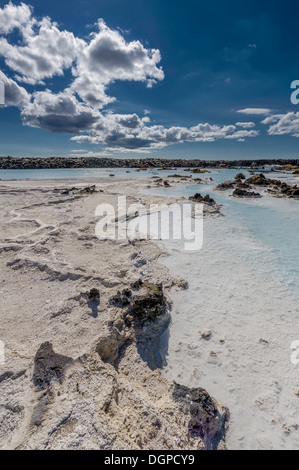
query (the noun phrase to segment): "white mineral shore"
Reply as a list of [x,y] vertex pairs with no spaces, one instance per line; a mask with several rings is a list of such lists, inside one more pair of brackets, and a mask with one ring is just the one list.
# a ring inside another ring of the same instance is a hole
[[[162,198],[138,194],[138,190],[152,185],[153,179],[96,179],[96,192],[79,190],[94,184],[95,180],[59,181],[0,181],[1,208],[0,263],[0,339],[3,343],[5,356],[0,362],[0,449],[200,449],[225,447],[224,437],[227,424],[227,410],[201,389],[192,390],[177,386],[161,376],[159,350],[154,341],[167,326],[169,313],[142,326],[125,321],[124,308],[111,303],[111,299],[140,279],[148,286],[162,285],[166,299],[172,286],[185,286],[181,279],[175,279],[158,260],[164,248],[152,241],[100,240],[95,236],[96,217],[95,210],[100,203],[116,204],[118,195],[126,195],[129,202],[158,203]],[[172,203],[173,199],[164,198],[163,202]],[[202,387],[199,379],[195,387]]]

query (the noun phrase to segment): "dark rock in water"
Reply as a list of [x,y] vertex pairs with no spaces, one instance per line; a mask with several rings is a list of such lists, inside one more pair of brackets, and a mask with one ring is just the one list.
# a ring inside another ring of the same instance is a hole
[[170,185],[168,181],[164,181],[164,186],[169,187]]
[[228,182],[224,182],[219,184],[215,187],[215,190],[224,190],[222,191],[228,190],[234,188],[235,184],[235,181],[226,181]]
[[236,180],[237,186],[236,184],[236,188],[241,189],[250,189],[251,187],[246,181]]
[[203,203],[210,205],[212,205],[216,204],[215,200],[213,199],[208,195],[207,195],[203,197],[200,193],[197,193],[193,196],[189,197],[189,201],[190,200],[194,202],[198,202]]
[[191,176],[187,176],[178,174],[171,174],[167,176],[169,177],[167,178],[177,178],[181,179],[186,180],[189,178],[191,178]]
[[235,176],[235,180],[245,180],[246,178],[244,174],[243,173],[239,173]]
[[267,191],[269,195],[276,197],[282,197],[293,198],[299,200],[299,189],[296,184],[295,186],[290,185],[285,182],[271,178],[266,178],[264,174],[260,173],[249,178],[244,181],[240,178],[237,178],[238,174],[235,180],[222,183],[216,186],[215,190],[221,190],[234,189],[232,196],[236,197],[253,198],[257,198],[263,196],[257,192],[251,191],[247,191],[255,186],[262,187],[267,187]]
[[216,204],[215,200],[213,199],[208,195],[207,195],[203,197],[203,202],[207,204],[214,205],[212,204]]
[[189,388],[174,382],[173,395],[174,399],[180,404],[185,412],[185,414],[190,416],[188,427],[189,436],[194,438],[199,437],[203,440],[206,450],[212,450],[217,449],[220,442],[224,440],[229,414],[227,409],[219,406],[213,398],[202,388]]
[[233,193],[232,196],[237,197],[257,198],[263,197],[259,193],[252,191],[248,191],[244,189],[238,188],[236,188]]
[[267,179],[264,174],[260,173],[260,174],[252,176],[251,178],[247,179],[247,183],[250,184],[262,186],[267,186],[271,185],[271,180]]
[[58,379],[58,380],[62,379],[67,365],[73,362],[72,358],[55,353],[51,343],[45,341],[40,347],[35,356],[34,361],[33,382],[36,387],[40,389],[47,389],[53,380]]
[[282,197],[293,198],[299,200],[299,189],[296,184],[293,186],[279,180],[271,178],[266,178],[264,174],[260,173],[253,176],[243,181],[243,179],[237,177],[241,175],[244,176],[243,174],[236,175],[236,179],[232,181],[228,181],[220,184],[216,186],[215,190],[224,190],[232,188],[234,189],[232,196],[237,197],[252,198],[256,198],[263,196],[257,192],[251,191],[247,191],[255,186],[262,187],[267,187],[267,191],[269,195],[276,197]]
[[280,193],[283,197],[284,196],[292,198],[297,198],[299,195],[299,187],[298,189],[297,185],[293,186],[286,185],[285,183],[282,183],[280,189]]
[[199,168],[194,169],[190,168],[186,168],[188,169],[184,169],[184,171],[195,173],[197,174],[210,173],[208,170],[203,170]]

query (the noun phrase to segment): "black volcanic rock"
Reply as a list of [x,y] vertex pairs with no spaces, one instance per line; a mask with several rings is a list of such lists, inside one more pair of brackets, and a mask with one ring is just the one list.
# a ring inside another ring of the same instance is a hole
[[34,360],[34,369],[32,378],[35,386],[40,389],[47,389],[53,380],[56,379],[60,380],[63,377],[65,369],[67,365],[73,362],[72,358],[55,353],[51,343],[46,342],[41,345],[36,354]]
[[235,176],[235,180],[245,180],[246,178],[244,174],[243,173],[239,173]]
[[194,202],[198,202],[203,203],[210,205],[212,205],[216,204],[215,200],[210,197],[209,195],[203,196],[199,193],[197,193],[193,195],[195,196],[190,196],[189,199],[190,200]]
[[219,190],[223,191],[231,189],[235,187],[236,181],[228,181],[221,183],[216,186],[215,189],[215,190]]
[[264,174],[260,173],[262,174],[255,175],[245,181],[249,184],[251,184],[261,186],[267,186],[271,185],[271,180],[267,179]]
[[249,178],[244,181],[241,178],[221,183],[213,189],[218,190],[223,190],[234,189],[232,196],[237,197],[246,197],[250,198],[255,197],[263,197],[258,192],[250,191],[249,190],[256,187],[262,188],[266,188],[269,195],[276,197],[282,197],[293,198],[299,200],[299,188],[295,185],[291,185],[278,179],[268,178],[262,173],[253,176]]
[[262,197],[259,193],[252,191],[248,191],[244,189],[236,188],[233,193],[232,195],[235,197],[242,197],[253,198],[257,198]]
[[122,159],[106,158],[84,157],[60,157],[32,158],[28,157],[24,158],[15,158],[10,156],[4,157],[0,157],[0,169],[58,169],[81,168],[146,168],[155,169],[162,168],[166,169],[179,168],[230,168],[241,167],[262,168],[266,165],[279,165],[277,166],[291,165],[298,166],[299,160],[283,159],[247,160],[242,160],[228,161],[224,160],[212,161],[196,159],[197,160],[173,159],[158,159],[154,158],[136,159]]
[[173,389],[173,397],[175,400],[184,411],[187,418],[189,415],[188,432],[189,436],[194,438],[199,437],[203,440],[206,450],[212,450],[217,449],[218,445],[224,438],[229,418],[229,413],[227,409],[223,407],[219,407],[218,403],[209,395],[205,389],[199,387],[197,388],[191,388],[174,382]]

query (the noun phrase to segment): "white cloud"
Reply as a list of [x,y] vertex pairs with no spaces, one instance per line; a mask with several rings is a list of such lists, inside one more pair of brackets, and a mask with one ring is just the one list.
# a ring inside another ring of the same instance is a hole
[[232,134],[226,136],[225,138],[228,139],[235,139],[239,141],[244,141],[245,139],[246,138],[251,137],[255,137],[259,135],[259,131],[253,130],[247,131],[249,130],[241,130],[237,131]]
[[299,137],[299,112],[295,113],[296,112],[288,112],[290,113],[273,115],[269,117],[262,121],[263,124],[272,124],[268,130],[268,135],[291,135],[295,137]]
[[270,114],[271,110],[272,109],[264,108],[246,108],[237,111],[238,113],[242,113],[248,115],[265,115]]
[[237,121],[236,126],[244,128],[251,128],[255,127],[255,123],[251,122],[238,122]]
[[10,44],[6,38],[0,38],[0,53],[5,59],[6,65],[17,74],[16,78],[20,81],[31,84],[40,83],[46,78],[50,78],[56,75],[63,75],[65,69],[70,68],[80,51],[84,46],[84,41],[74,37],[73,33],[66,31],[60,31],[55,23],[52,23],[49,18],[43,18],[40,22],[34,21],[35,27],[29,31],[20,26],[19,28],[23,38],[23,45]]
[[88,134],[83,134],[71,138],[78,143],[105,144],[111,149],[125,149],[133,151],[139,149],[157,149],[162,148],[168,145],[186,142],[213,142],[220,139],[240,140],[249,137],[255,137],[260,133],[257,131],[249,131],[245,130],[237,131],[235,125],[223,126],[211,125],[207,123],[203,124],[199,124],[190,128],[185,127],[175,126],[169,128],[159,125],[149,125],[145,118],[141,119],[136,115],[128,115],[124,116],[120,115],[109,114],[102,117],[99,124],[93,125]]
[[24,27],[30,23],[31,19],[31,11],[30,7],[23,3],[18,6],[14,6],[10,1],[4,8],[0,9],[0,34],[8,34],[12,32],[15,28],[19,28]]
[[103,20],[98,20],[99,32],[93,34],[93,38],[89,44],[85,47],[77,62],[77,71],[79,74],[86,71],[93,73],[100,77],[104,83],[108,83],[112,80],[118,79],[123,80],[146,81],[151,79],[160,80],[164,79],[164,73],[161,67],[156,66],[161,60],[160,50],[154,49],[145,49],[143,45],[138,41],[126,42],[123,36],[117,31],[111,29],[105,24]]
[[86,153],[89,151],[85,149],[75,149],[71,150],[72,155],[73,154]]
[[16,73],[16,80],[29,84],[43,84],[45,79],[63,75],[66,69],[71,69],[74,79],[70,86],[73,93],[77,93],[84,102],[93,107],[101,108],[116,100],[106,94],[106,88],[116,80],[144,81],[149,88],[164,78],[164,71],[157,65],[161,60],[160,50],[154,49],[147,49],[138,41],[126,42],[120,32],[110,29],[102,20],[98,20],[98,31],[92,34],[89,41],[85,41],[76,37],[70,31],[61,31],[56,23],[46,16],[40,22],[34,18],[30,8],[23,3],[19,7],[9,4],[0,11],[0,16],[6,24],[1,26],[0,34],[4,35],[18,28],[22,38],[22,44],[12,44],[4,37],[0,38],[0,53],[4,58],[7,66]]
[[0,80],[4,83],[5,95],[5,106],[16,106],[21,108],[28,104],[30,100],[30,96],[26,89],[20,86],[13,80],[9,78],[0,70]]
[[[256,137],[259,131],[247,130],[254,123],[240,123],[222,126],[205,123],[201,123],[193,127],[152,125],[147,110],[145,110],[142,118],[135,113],[119,114],[103,110],[117,98],[108,95],[108,87],[117,80],[143,82],[149,89],[164,78],[164,73],[160,65],[161,55],[158,49],[145,48],[139,40],[126,41],[124,33],[110,28],[100,19],[97,24],[97,30],[85,40],[76,37],[72,32],[60,30],[59,25],[47,17],[36,19],[30,7],[22,3],[18,7],[10,3],[0,10],[0,53],[14,76],[10,79],[0,71],[0,78],[5,82],[6,104],[20,107],[22,120],[25,125],[42,128],[57,133],[68,133],[73,135],[72,140],[79,143],[89,143],[104,146],[108,149],[101,152],[78,152],[89,156],[102,155],[120,150],[124,152],[131,151],[145,152],[151,149],[163,148],[167,145],[185,142],[213,142],[220,139],[243,140],[248,137]],[[50,90],[47,80],[65,74],[66,70],[70,70],[71,78],[66,89],[56,93]],[[16,82],[33,86],[37,84],[44,86],[42,91],[33,90],[30,95],[25,87]],[[13,43],[10,34],[14,29],[18,29],[20,40],[17,44]]]
[[77,100],[68,89],[58,94],[54,94],[49,90],[39,92],[35,92],[32,96],[31,102],[26,104],[21,113],[23,123],[32,127],[38,127],[58,133],[62,133],[79,134],[79,132],[90,129],[94,123],[98,121],[101,115],[98,111]]
[[88,104],[101,108],[115,100],[115,98],[107,96],[105,92],[107,86],[117,80],[135,81],[146,82],[147,86],[151,87],[159,80],[163,80],[164,74],[162,68],[156,65],[161,61],[161,56],[159,50],[155,49],[147,49],[138,41],[126,42],[123,36],[117,31],[111,29],[105,24],[103,20],[98,21],[99,32],[93,34],[92,40],[83,49],[77,58],[76,66],[73,69],[73,74],[77,77],[71,86],[72,90],[77,93]]
[[112,152],[108,152],[107,150],[96,152],[92,151],[80,150],[72,150],[70,154],[68,155],[71,157],[78,156],[78,153],[80,157],[86,158],[95,157],[93,158],[100,157],[110,157],[114,154]]

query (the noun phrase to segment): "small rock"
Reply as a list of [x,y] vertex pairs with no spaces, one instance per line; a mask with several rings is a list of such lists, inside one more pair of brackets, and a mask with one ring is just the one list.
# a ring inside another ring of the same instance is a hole
[[98,289],[94,288],[92,288],[88,294],[88,300],[91,301],[98,301],[100,298],[100,293]]
[[199,334],[201,334],[201,338],[205,340],[209,340],[211,338],[212,334],[212,333],[209,329],[208,331],[204,331]]
[[63,377],[66,366],[74,360],[72,358],[55,353],[51,343],[46,342],[41,345],[36,354],[34,359],[34,363],[33,380],[35,386],[41,389],[46,389],[54,379],[60,379]]

